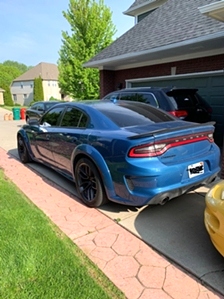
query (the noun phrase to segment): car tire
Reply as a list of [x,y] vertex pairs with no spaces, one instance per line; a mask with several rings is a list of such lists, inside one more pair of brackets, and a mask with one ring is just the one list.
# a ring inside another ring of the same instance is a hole
[[104,189],[101,178],[98,171],[96,167],[90,160],[86,158],[81,158],[83,159],[78,160],[75,166],[75,179],[77,191],[80,198],[87,206],[92,207],[97,207],[101,206],[107,202],[106,193],[105,195]]
[[17,146],[19,157],[22,163],[25,164],[31,162],[32,160],[30,156],[25,143],[23,137],[19,135],[17,139]]

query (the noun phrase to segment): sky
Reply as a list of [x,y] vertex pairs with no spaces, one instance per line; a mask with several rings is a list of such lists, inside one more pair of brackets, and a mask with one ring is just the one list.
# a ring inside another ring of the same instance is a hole
[[[0,64],[7,60],[17,61],[28,66],[35,66],[41,62],[57,63],[59,57],[58,53],[61,47],[62,31],[69,31],[70,26],[66,19],[62,16],[62,11],[67,11],[68,9],[69,0],[0,0],[0,26],[1,30],[0,41]],[[112,12],[112,20],[117,30],[117,32],[113,38],[117,38],[130,29],[134,24],[134,18],[123,14],[134,2],[134,0],[104,0],[104,4],[110,8]]]

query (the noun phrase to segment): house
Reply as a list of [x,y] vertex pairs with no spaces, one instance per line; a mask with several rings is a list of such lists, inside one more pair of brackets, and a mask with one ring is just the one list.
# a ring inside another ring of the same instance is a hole
[[3,94],[5,90],[0,88],[0,105],[4,105],[4,99]]
[[44,94],[44,99],[39,100],[48,100],[52,97],[57,99],[61,99],[60,89],[58,85],[58,75],[59,73],[57,65],[50,63],[46,63],[42,62],[37,65],[15,79],[14,80],[11,85],[11,93],[13,97],[14,102],[21,105],[28,105],[33,99],[33,95],[34,79],[40,77],[42,78],[42,82]]
[[223,133],[224,123],[224,31],[223,13],[224,0],[215,2],[212,0],[137,0],[123,13],[135,17],[135,25],[129,30],[106,48],[84,64],[85,67],[94,68],[98,68],[100,72],[100,93],[101,97],[112,91],[122,87],[159,86],[197,87],[200,93],[211,105],[213,109],[213,118],[216,122],[216,130],[217,140],[221,142]]

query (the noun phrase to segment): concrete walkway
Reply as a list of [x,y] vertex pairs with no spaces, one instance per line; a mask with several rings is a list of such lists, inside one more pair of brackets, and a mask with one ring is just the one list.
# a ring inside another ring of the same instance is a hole
[[33,171],[29,166],[25,166],[7,152],[1,145],[4,140],[0,140],[0,167],[4,169],[6,176],[14,182],[34,204],[44,212],[72,241],[82,249],[85,253],[108,277],[121,291],[123,291],[128,299],[169,299],[182,299],[224,298],[198,281],[156,252],[137,237],[122,227],[116,222],[110,219],[98,210],[89,208],[83,205],[76,197],[46,178],[41,176]]

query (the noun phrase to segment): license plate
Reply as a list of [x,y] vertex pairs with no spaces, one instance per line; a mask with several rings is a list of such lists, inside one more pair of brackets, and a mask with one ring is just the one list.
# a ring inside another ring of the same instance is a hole
[[204,164],[203,162],[199,162],[188,166],[188,170],[189,178],[192,178],[196,176],[200,175],[204,173]]

